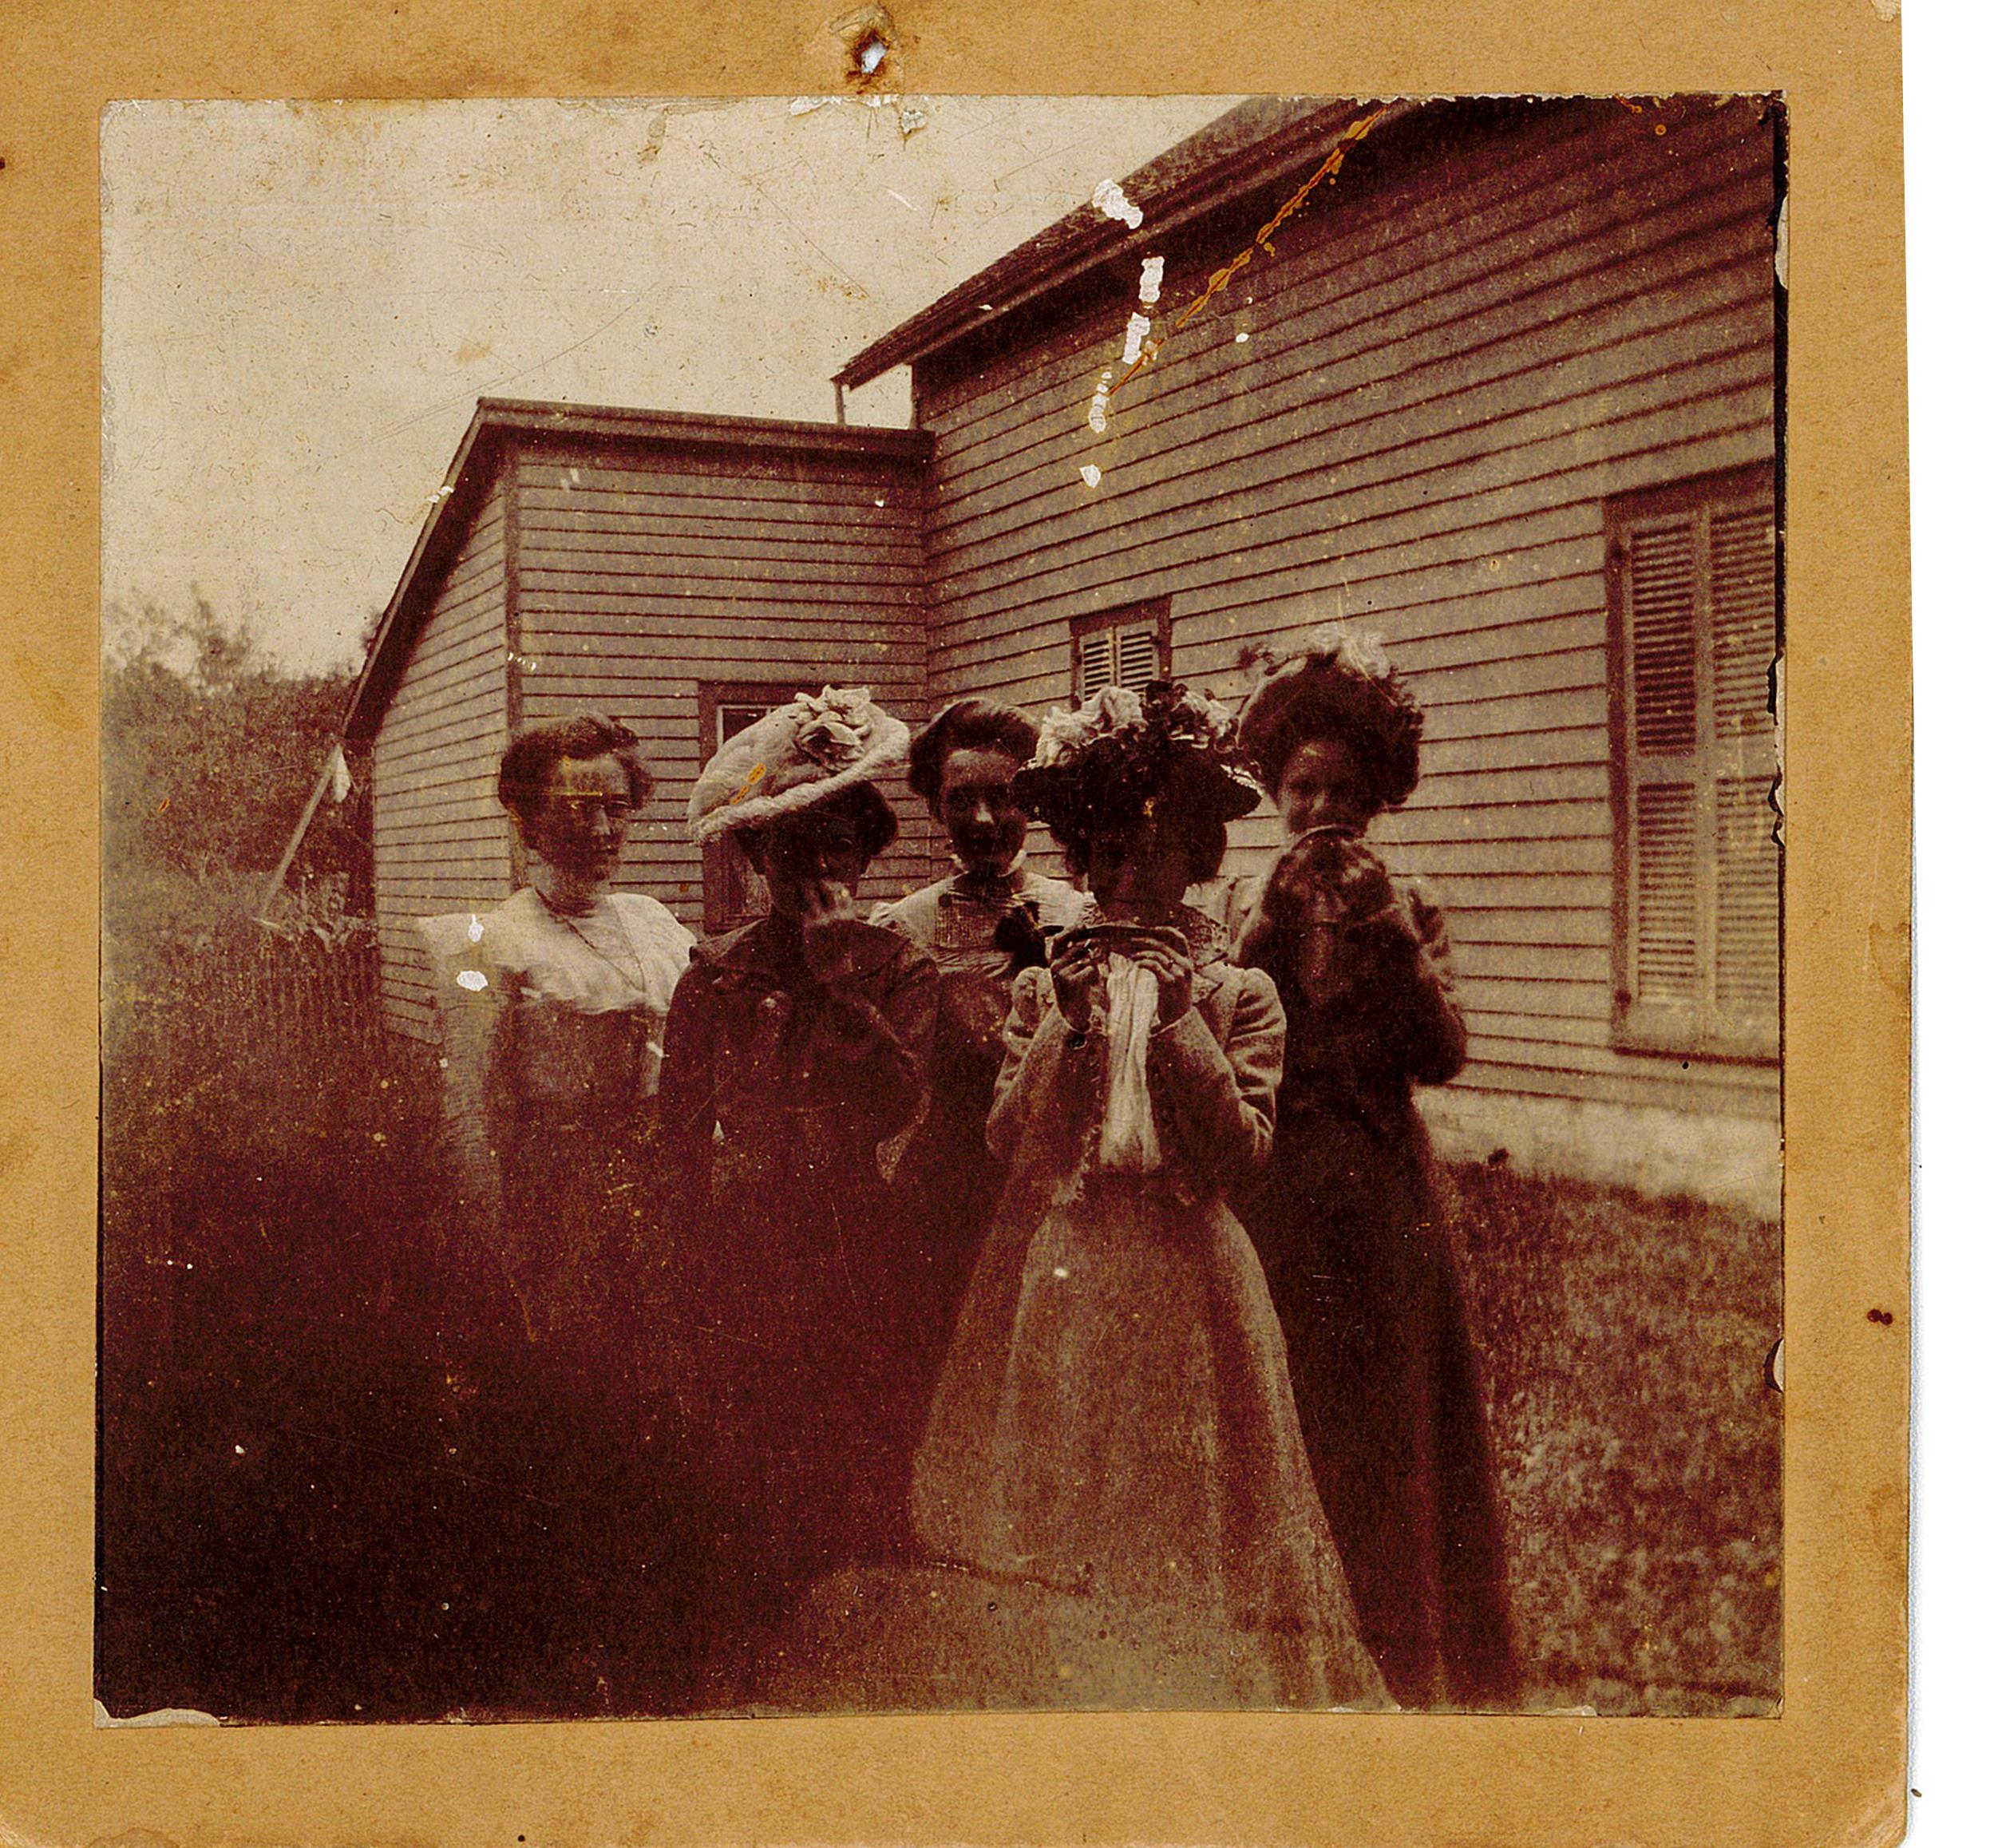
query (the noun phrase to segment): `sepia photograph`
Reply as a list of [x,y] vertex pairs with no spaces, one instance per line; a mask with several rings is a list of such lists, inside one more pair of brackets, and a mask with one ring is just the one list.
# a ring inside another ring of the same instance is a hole
[[[914,97],[856,85],[844,96],[658,100],[113,103],[103,114],[101,1154],[94,1691],[100,1727],[1177,1709],[1775,1720],[1783,1706],[1782,720],[1786,124],[1776,95]],[[888,77],[892,47],[857,24],[854,68]]]

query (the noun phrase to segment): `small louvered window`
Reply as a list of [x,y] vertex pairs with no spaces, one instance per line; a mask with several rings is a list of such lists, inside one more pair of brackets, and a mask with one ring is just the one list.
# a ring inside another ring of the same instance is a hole
[[1773,1059],[1779,1047],[1781,864],[1774,803],[1776,771],[1770,682],[1777,644],[1777,552],[1772,485],[1766,470],[1746,470],[1612,502],[1607,517],[1618,790],[1618,1042],[1628,1048]]
[[1108,684],[1139,690],[1153,679],[1166,678],[1169,671],[1168,606],[1165,600],[1158,600],[1078,619],[1073,625],[1073,696],[1081,702]]

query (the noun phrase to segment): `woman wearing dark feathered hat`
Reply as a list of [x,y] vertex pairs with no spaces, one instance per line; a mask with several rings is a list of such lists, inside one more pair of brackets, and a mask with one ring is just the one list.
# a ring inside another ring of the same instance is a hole
[[1289,841],[1240,934],[1238,961],[1274,976],[1289,1024],[1272,1157],[1263,1181],[1239,1206],[1263,1259],[1288,1343],[1300,1416],[1366,1638],[1396,1700],[1407,1706],[1504,1704],[1517,1691],[1501,1525],[1478,1366],[1450,1234],[1436,1205],[1429,1140],[1412,1096],[1416,1085],[1447,1082],[1465,1062],[1465,1027],[1450,993],[1441,916],[1414,890],[1399,888],[1362,837],[1375,817],[1406,801],[1418,782],[1422,716],[1409,691],[1368,639],[1327,629],[1267,671],[1239,718],[1240,741],[1275,800]]
[[1018,975],[987,1138],[1009,1180],[966,1299],[913,1474],[913,1524],[929,1551],[987,1584],[991,1611],[1027,1595],[1035,1615],[1002,1656],[989,1700],[1023,1704],[1167,1700],[1161,1683],[1190,1677],[1190,1700],[1312,1706],[1382,1701],[1382,1684],[1359,1640],[1298,1428],[1279,1328],[1259,1264],[1226,1199],[1267,1156],[1284,1030],[1271,980],[1230,965],[1221,926],[1184,903],[1188,888],[1213,877],[1225,849],[1225,825],[1262,799],[1236,751],[1228,714],[1180,684],[1156,683],[1141,693],[1109,687],[1074,711],[1051,714],[1016,789],[1089,884],[1091,902],[1074,927],[1052,938],[1048,964]]

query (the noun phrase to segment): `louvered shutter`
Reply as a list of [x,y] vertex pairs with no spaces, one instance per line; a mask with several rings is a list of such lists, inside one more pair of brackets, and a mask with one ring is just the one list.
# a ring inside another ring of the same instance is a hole
[[1778,1043],[1780,984],[1780,858],[1772,801],[1776,768],[1770,686],[1776,639],[1775,540],[1772,508],[1766,496],[1758,503],[1714,508],[1710,516],[1710,646],[1713,664],[1713,770],[1715,810],[1715,1006],[1716,1032],[1722,1039],[1773,1051]]
[[1699,897],[1699,782],[1694,536],[1691,516],[1642,524],[1630,532],[1624,568],[1633,850],[1631,855],[1631,997],[1647,1028],[1670,1035],[1690,1033],[1703,983]]
[[1115,665],[1114,678],[1118,684],[1139,691],[1159,675],[1159,659],[1155,635],[1151,629],[1129,627],[1111,631],[1117,639],[1118,659]]
[[1620,734],[1624,788],[1620,865],[1624,940],[1620,946],[1620,1034],[1631,1047],[1773,1056],[1779,1037],[1780,860],[1771,802],[1776,770],[1769,687],[1776,639],[1776,560],[1772,504],[1766,477],[1753,474],[1670,494],[1646,512],[1633,504],[1614,519],[1612,551],[1618,638]]
[[1140,691],[1153,679],[1166,678],[1169,670],[1169,603],[1164,597],[1078,619],[1073,625],[1072,687],[1074,699],[1082,702],[1110,684]]
[[1114,680],[1114,631],[1109,628],[1098,628],[1078,637],[1078,698],[1082,701]]

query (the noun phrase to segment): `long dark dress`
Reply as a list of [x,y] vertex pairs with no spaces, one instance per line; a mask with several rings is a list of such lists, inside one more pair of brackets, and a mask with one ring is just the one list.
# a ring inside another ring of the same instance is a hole
[[1396,1700],[1406,1705],[1505,1704],[1516,1696],[1516,1676],[1501,1530],[1478,1366],[1449,1229],[1435,1202],[1429,1138],[1412,1097],[1415,1084],[1447,1082],[1465,1063],[1466,1031],[1450,991],[1440,915],[1413,892],[1397,911],[1406,928],[1349,933],[1335,953],[1331,1004],[1309,1000],[1295,945],[1261,943],[1246,955],[1276,974],[1288,1019],[1288,1051],[1272,1156],[1263,1183],[1239,1208],[1264,1264],[1288,1345],[1301,1424],[1366,1641]]
[[900,1555],[907,1546],[904,1494],[929,1347],[944,1338],[912,1313],[928,1295],[920,1228],[904,1216],[880,1168],[880,1148],[912,1120],[927,1082],[939,983],[931,960],[900,935],[863,924],[845,926],[841,953],[826,963],[805,949],[797,924],[777,914],[699,948],[677,989],[667,1026],[659,1101],[675,1210],[663,1308],[686,1364],[676,1387],[686,1425],[700,1434],[698,1477],[707,1511],[710,1641],[720,1664],[740,1659],[805,1583],[853,1561]]

